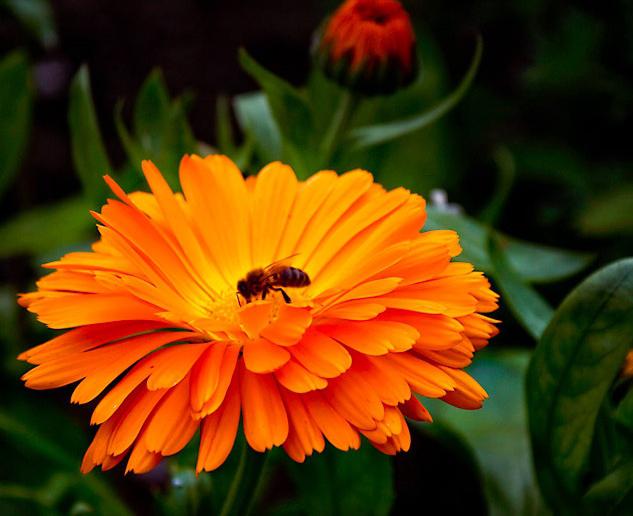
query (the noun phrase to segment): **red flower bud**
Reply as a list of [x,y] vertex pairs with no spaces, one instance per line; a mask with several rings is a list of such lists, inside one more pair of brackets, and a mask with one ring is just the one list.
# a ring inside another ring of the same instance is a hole
[[327,21],[315,46],[315,57],[327,76],[348,88],[368,95],[389,94],[409,84],[417,75],[417,61],[415,53],[415,36],[409,16],[400,3],[395,0],[347,0]]

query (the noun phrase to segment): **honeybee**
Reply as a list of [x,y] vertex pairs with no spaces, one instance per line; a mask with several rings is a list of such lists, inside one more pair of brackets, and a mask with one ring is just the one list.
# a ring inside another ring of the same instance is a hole
[[242,279],[237,282],[237,293],[238,303],[241,307],[240,296],[248,303],[260,295],[262,300],[265,299],[269,291],[280,292],[283,298],[286,303],[291,303],[291,299],[282,287],[304,287],[310,285],[311,281],[307,273],[299,268],[293,267],[286,264],[293,256],[277,261],[264,268],[257,268],[252,270]]

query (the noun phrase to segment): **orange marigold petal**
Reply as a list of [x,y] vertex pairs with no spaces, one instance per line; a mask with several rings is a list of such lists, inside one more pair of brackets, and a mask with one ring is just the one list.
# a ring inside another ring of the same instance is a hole
[[259,339],[246,342],[243,349],[243,357],[246,368],[255,373],[268,373],[276,370],[280,368],[289,361],[291,356],[289,352],[284,348],[272,343],[266,339],[261,338]]
[[234,380],[227,393],[226,398],[220,409],[205,417],[202,423],[200,446],[197,463],[196,471],[212,471],[223,464],[233,447],[238,427],[240,415],[240,399],[238,382]]
[[294,358],[310,371],[316,375],[326,378],[333,378],[348,370],[352,363],[352,359],[350,353],[340,344],[330,337],[316,330],[310,329],[299,343],[288,349]]
[[275,371],[275,376],[278,382],[287,389],[296,393],[304,393],[325,388],[329,384],[326,380],[312,373],[306,369],[295,360],[290,360],[282,367]]
[[247,441],[254,450],[262,452],[273,447],[283,444],[288,434],[288,419],[284,405],[278,390],[277,384],[271,374],[259,374],[253,373],[241,366],[240,370],[241,376],[241,397],[244,431]]

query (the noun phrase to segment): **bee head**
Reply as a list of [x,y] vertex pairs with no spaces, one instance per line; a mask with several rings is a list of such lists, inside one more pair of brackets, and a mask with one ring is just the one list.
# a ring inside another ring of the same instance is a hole
[[250,298],[250,294],[248,286],[248,283],[243,279],[238,281],[237,285],[237,289],[239,293],[240,294],[246,299],[248,300]]

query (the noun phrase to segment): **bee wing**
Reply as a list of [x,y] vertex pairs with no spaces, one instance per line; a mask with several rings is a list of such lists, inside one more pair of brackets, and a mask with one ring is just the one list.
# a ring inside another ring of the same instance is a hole
[[264,268],[265,278],[270,277],[280,272],[289,266],[291,261],[295,257],[300,253],[295,253],[291,255],[279,260],[273,262]]

